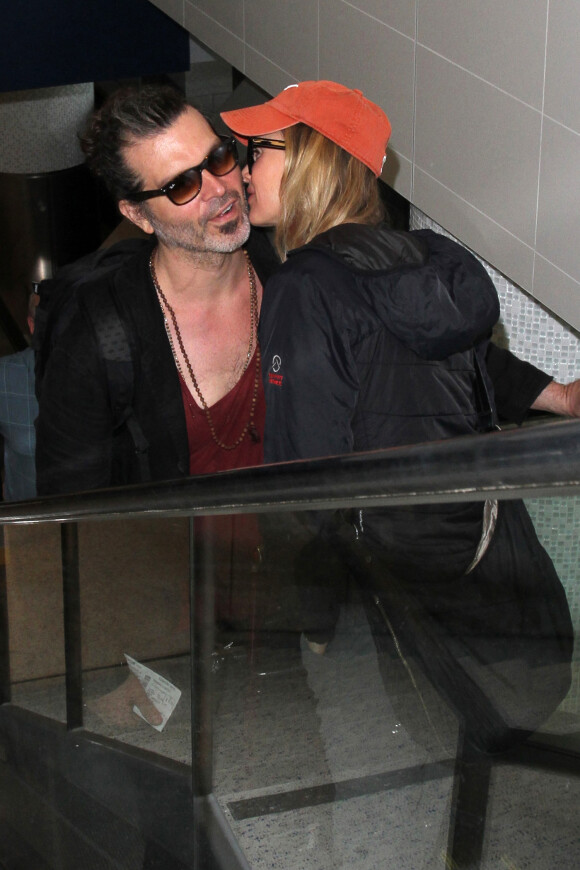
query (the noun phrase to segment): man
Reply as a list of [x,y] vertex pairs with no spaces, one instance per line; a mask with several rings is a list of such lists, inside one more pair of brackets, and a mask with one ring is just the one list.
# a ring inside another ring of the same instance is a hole
[[[37,487],[41,496],[141,482],[143,476],[128,427],[117,423],[110,407],[108,384],[94,332],[81,303],[84,295],[102,295],[105,281],[128,331],[134,368],[134,413],[146,440],[150,479],[161,480],[261,463],[264,404],[256,326],[263,286],[277,264],[272,248],[258,230],[250,232],[241,174],[232,142],[222,142],[208,122],[173,88],[150,86],[116,92],[94,116],[82,143],[91,169],[105,182],[124,215],[152,239],[113,276],[87,283],[80,294],[78,309],[51,354],[43,381],[37,429]],[[562,387],[530,365],[492,346],[488,361],[502,414],[519,423],[531,406],[560,413],[580,413],[580,391],[575,386]]]
[[152,244],[132,258],[113,276],[87,285],[79,295],[79,308],[51,354],[43,381],[37,430],[38,491],[41,495],[139,482],[141,476],[130,435],[124,427],[115,428],[97,344],[82,306],[83,293],[100,294],[105,279],[129,333],[135,373],[134,411],[147,443],[151,479],[166,479],[261,462],[264,406],[257,341],[257,324],[263,284],[275,259],[262,253],[254,270],[252,252],[261,246],[257,235],[243,253],[250,231],[240,171],[233,140],[221,141],[208,122],[171,87],[147,87],[118,92],[96,113],[83,142],[89,165],[105,182],[117,200],[121,213],[152,238]]
[[[221,140],[209,124],[174,88],[156,86],[118,91],[94,115],[82,142],[89,166],[103,180],[117,202],[120,212],[152,239],[113,274],[91,281],[78,290],[73,301],[76,308],[51,351],[42,382],[37,430],[38,493],[44,495],[139,483],[144,475],[128,425],[118,424],[111,406],[108,377],[84,299],[113,298],[129,340],[133,367],[133,414],[146,443],[150,480],[161,480],[261,463],[263,458],[264,405],[257,328],[263,285],[276,261],[268,244],[251,231],[234,140]],[[215,517],[208,532],[215,540],[217,615],[223,627],[248,631],[248,607],[259,614],[262,628],[271,610],[264,600],[273,584],[266,582],[258,606],[251,592],[260,533],[252,517]],[[97,702],[102,715],[124,715],[124,706],[134,704],[134,683],[127,681],[114,695]],[[167,539],[166,546],[173,549],[186,545],[178,527]],[[133,546],[149,547],[138,529],[132,531]],[[175,636],[187,626],[185,611]]]

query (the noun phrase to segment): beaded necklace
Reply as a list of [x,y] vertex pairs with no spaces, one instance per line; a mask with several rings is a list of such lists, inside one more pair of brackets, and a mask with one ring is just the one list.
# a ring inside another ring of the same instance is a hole
[[241,443],[247,432],[255,443],[259,442],[260,438],[255,426],[254,419],[261,373],[261,361],[260,348],[257,339],[258,311],[257,292],[255,274],[248,253],[244,250],[250,287],[250,335],[246,361],[242,372],[246,371],[251,359],[255,335],[256,337],[256,363],[253,392],[250,407],[249,419],[236,441],[232,445],[227,445],[217,436],[209,407],[200,389],[190,361],[185,349],[175,313],[168,301],[159,284],[154,264],[154,250],[151,255],[149,262],[151,277],[162,309],[166,331],[177,370],[183,379],[183,373],[180,361],[176,351],[166,315],[167,310],[171,318],[181,355],[185,363],[193,385],[202,405],[212,438],[216,445],[225,450],[233,450]]

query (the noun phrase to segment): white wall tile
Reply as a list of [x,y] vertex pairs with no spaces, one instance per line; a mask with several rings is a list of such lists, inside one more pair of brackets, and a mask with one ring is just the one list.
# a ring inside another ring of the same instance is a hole
[[415,10],[416,4],[415,0],[368,0],[346,0],[347,4],[358,10],[362,11],[413,39],[415,35]]
[[294,0],[290,3],[275,4],[268,0],[245,0],[245,38],[248,45],[282,69],[287,70],[297,79],[309,80],[318,78],[318,4],[307,0]]
[[448,59],[541,110],[542,100],[548,0],[479,0],[473,2],[466,0],[418,0],[418,41]]
[[541,132],[541,117],[540,113],[451,63],[423,48],[417,48],[415,145],[415,164],[454,192],[467,203],[491,218],[528,245],[534,245],[535,220]]
[[229,31],[236,34],[243,39],[244,9],[244,0],[184,0],[220,24]]
[[[392,124],[393,130],[391,140],[393,148],[406,157],[412,160],[414,48],[413,40],[361,13],[348,4],[334,0],[320,0],[320,78],[336,80],[348,86],[360,88],[368,98],[380,105],[386,112]],[[364,51],[353,50],[353,46],[364,46]]]
[[580,80],[580,3],[576,0],[555,0],[550,3],[547,50],[545,102],[544,111],[550,116],[580,133],[580,102],[578,95]]
[[537,252],[575,279],[580,282],[580,135],[546,118],[543,130],[539,194],[537,244]]
[[233,66],[243,72],[245,60],[244,55],[245,47],[242,37],[227,29],[187,0],[185,0],[184,15],[184,25],[195,38]]
[[437,223],[496,268],[508,276],[521,287],[531,290],[533,277],[533,249],[515,237],[485,214],[466,202],[431,176],[416,167],[414,177],[414,193],[413,200],[416,206],[430,216],[436,215]]
[[281,91],[288,85],[299,81],[286,70],[282,69],[270,60],[264,57],[252,48],[248,46],[246,48],[246,74],[253,82],[266,91],[269,95],[273,96]]

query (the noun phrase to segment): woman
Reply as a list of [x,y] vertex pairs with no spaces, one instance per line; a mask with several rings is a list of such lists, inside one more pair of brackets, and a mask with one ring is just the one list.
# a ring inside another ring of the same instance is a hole
[[[385,113],[358,91],[326,81],[294,84],[266,104],[223,113],[221,118],[249,148],[245,176],[252,225],[276,227],[276,245],[285,265],[267,283],[262,307],[260,333],[266,401],[265,458],[272,461],[317,457],[421,442],[486,431],[496,422],[493,394],[483,361],[489,334],[500,312],[495,290],[482,265],[460,245],[431,231],[396,232],[385,223],[376,180],[382,169],[391,126]],[[460,707],[473,741],[486,748],[498,748],[510,740],[508,724],[532,731],[568,691],[571,629],[566,599],[549,557],[541,547],[522,503],[480,503],[374,510],[357,517],[357,539],[365,541],[365,557],[352,565],[373,564],[372,576],[364,576],[380,613],[405,614],[398,626],[434,682],[454,707]],[[487,665],[495,658],[497,680],[485,677],[485,693],[455,665],[458,658]],[[513,682],[513,693],[503,691],[515,656],[525,663]],[[555,665],[548,691],[535,668],[542,663]],[[335,517],[323,529],[323,535],[337,534]],[[524,699],[517,692],[523,683],[531,688]],[[347,547],[346,559],[357,549]]]
[[[268,285],[269,291],[262,308],[260,329],[268,411],[266,453],[269,460],[323,456],[479,431],[485,426],[470,401],[474,378],[473,346],[483,348],[500,311],[495,290],[482,266],[458,244],[428,231],[413,233],[393,232],[383,221],[383,209],[376,180],[381,171],[391,127],[386,114],[359,93],[330,82],[307,82],[292,86],[266,105],[223,113],[223,118],[243,142],[249,140],[249,161],[244,171],[252,224],[276,227],[276,245],[285,264]],[[418,424],[415,406],[440,381],[453,382],[453,400],[440,388],[440,414],[434,415],[435,404]],[[422,390],[410,389],[408,364],[421,365]],[[385,415],[370,428],[365,405],[376,407],[379,400],[384,406]],[[448,360],[455,353],[465,353],[465,359]]]

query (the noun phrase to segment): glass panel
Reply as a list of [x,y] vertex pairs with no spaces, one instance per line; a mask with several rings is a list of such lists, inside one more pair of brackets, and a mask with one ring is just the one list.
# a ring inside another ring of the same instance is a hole
[[[262,562],[238,560],[227,599],[219,595],[211,667],[213,675],[213,791],[251,868],[326,869],[341,867],[485,868],[528,867],[537,870],[577,866],[580,860],[576,810],[580,796],[579,766],[580,728],[578,661],[572,653],[572,633],[580,624],[580,499],[536,499],[528,505],[541,541],[553,558],[560,580],[538,541],[522,502],[502,502],[497,518],[488,510],[489,545],[478,563],[466,574],[472,555],[457,569],[470,546],[473,517],[481,535],[483,507],[445,506],[437,517],[427,505],[331,520],[330,515],[284,514],[255,517],[262,539]],[[324,540],[312,533],[323,524],[328,529]]]
[[[575,638],[580,637],[580,497],[574,498],[554,497],[550,498],[527,500],[526,504],[539,538],[552,560],[565,591],[570,610]],[[572,663],[572,678],[570,691],[554,715],[542,727],[541,731],[550,731],[564,734],[568,732],[579,735],[580,729],[580,648],[576,642]],[[580,738],[576,748],[580,751]]]
[[60,549],[60,526],[53,524],[4,527],[6,570],[6,588],[8,608],[11,691],[12,702],[24,708],[64,722],[66,718],[62,577]]
[[83,523],[79,530],[83,681],[83,718],[85,727],[92,732],[119,740],[179,761],[191,763],[191,680],[189,614],[189,520],[185,518],[173,520],[146,519]]
[[[526,502],[535,530],[521,502],[506,502],[487,512],[488,546],[477,565],[467,572],[483,528],[483,507],[447,505],[438,512],[425,505],[371,513],[286,513],[197,519],[191,548],[188,518],[83,522],[79,527],[83,712],[85,731],[48,727],[1,707],[2,741],[17,727],[18,740],[8,743],[16,761],[1,766],[10,827],[53,867],[94,865],[79,858],[89,841],[95,867],[193,867],[191,769],[195,794],[203,800],[212,791],[250,867],[301,870],[353,867],[569,868],[580,864],[576,811],[579,797],[580,669],[571,641],[580,626],[580,498],[541,498]],[[7,580],[13,701],[19,706],[65,721],[60,527],[49,524],[6,529]],[[189,549],[194,555],[194,674],[189,649]],[[163,701],[171,701],[171,686],[182,694],[161,731],[153,727]],[[199,868],[211,867],[217,827],[212,846],[202,841]],[[49,806],[55,818],[45,826],[33,823]],[[536,541],[536,533],[558,572]]]

